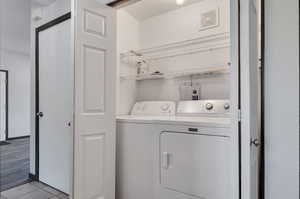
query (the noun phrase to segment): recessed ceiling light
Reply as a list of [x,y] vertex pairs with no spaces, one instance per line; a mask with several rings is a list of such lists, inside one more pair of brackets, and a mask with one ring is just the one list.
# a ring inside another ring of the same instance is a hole
[[185,2],[185,0],[176,0],[177,5],[183,5]]

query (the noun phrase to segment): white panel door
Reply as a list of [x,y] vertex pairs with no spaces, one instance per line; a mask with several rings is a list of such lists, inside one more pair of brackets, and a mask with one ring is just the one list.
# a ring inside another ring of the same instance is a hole
[[7,82],[6,77],[6,73],[0,71],[0,141],[4,141],[6,138],[6,128],[7,130],[6,121],[7,121],[6,114],[6,103],[7,105],[6,98],[7,98],[6,87]]
[[39,35],[39,110],[44,114],[39,119],[39,180],[68,194],[70,193],[71,185],[70,181],[71,177],[72,150],[72,136],[73,130],[71,126],[73,114],[73,90],[74,86],[73,79],[74,69],[71,58],[71,26],[70,19],[40,32]]
[[113,199],[115,196],[115,141],[116,137],[115,116],[116,52],[116,15],[115,10],[104,5],[95,0],[76,0],[74,5],[75,15],[75,116],[75,148],[74,181],[74,199]]

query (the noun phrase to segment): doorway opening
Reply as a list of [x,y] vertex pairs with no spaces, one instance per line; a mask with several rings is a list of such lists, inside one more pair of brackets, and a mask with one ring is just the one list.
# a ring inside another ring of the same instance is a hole
[[[1,139],[7,143],[1,142],[0,147],[0,192],[6,198],[16,197],[14,193],[22,193],[18,198],[41,198],[60,195],[68,197],[72,193],[73,153],[73,83],[73,63],[71,29],[71,0],[53,1],[26,0],[21,3],[16,0],[5,0],[0,2],[1,20],[16,19],[16,23],[1,23],[1,41],[3,36],[5,42],[1,42],[0,48],[1,89],[2,87],[2,70],[7,70],[9,74],[8,86],[9,105],[6,129],[9,133],[2,139],[2,129],[6,126],[2,124],[2,109],[3,95],[1,90]],[[42,118],[40,111],[44,114]]]
[[[35,178],[42,182],[55,188],[67,194],[71,194],[71,178],[72,159],[73,105],[73,72],[71,50],[71,13],[67,13],[37,28],[35,37],[36,41],[35,53],[36,79],[36,124],[35,145],[36,149],[35,170]],[[57,96],[52,98],[49,96]]]
[[[149,198],[182,198],[186,197],[195,198],[199,197],[208,198],[240,198],[242,193],[242,166],[241,161],[242,153],[240,120],[236,117],[241,108],[240,83],[239,41],[238,36],[239,24],[232,28],[230,19],[238,8],[234,9],[231,1],[183,1],[178,3],[174,1],[119,1],[115,4],[117,8],[118,67],[117,84],[117,198],[138,198],[145,195]],[[215,179],[222,184],[214,186],[214,192],[208,191],[212,187],[210,179]],[[222,122],[223,133],[218,134],[216,126]],[[206,159],[208,155],[207,150],[214,154],[215,159]],[[138,161],[141,165],[138,171],[130,168],[134,168]],[[212,121],[209,126],[204,121],[208,118]],[[140,140],[140,145],[135,142],[136,137]],[[142,183],[138,183],[133,179],[141,179]],[[139,151],[147,150],[146,155]],[[222,168],[215,166],[222,164]],[[241,16],[236,15],[236,20]],[[208,148],[213,145],[213,149]]]
[[[263,198],[263,179],[261,165],[262,146],[263,138],[260,127],[261,97],[260,60],[261,1],[255,1],[250,9],[251,24],[242,23],[246,16],[240,9],[244,4],[239,2],[235,4],[231,1],[210,1],[219,5],[206,5],[207,1],[171,1],[167,2],[153,1],[136,1],[118,0],[108,5],[117,8],[117,36],[118,40],[117,49],[118,54],[117,91],[117,189],[118,197],[138,197],[137,188],[144,194],[148,193],[150,199],[155,194],[174,197],[179,192],[193,197],[202,196],[200,189],[192,190],[191,186],[196,187],[194,183],[186,188],[188,181],[180,183],[180,179],[184,179],[176,169],[176,165],[171,163],[176,156],[185,153],[168,142],[166,137],[174,141],[174,137],[166,135],[169,131],[179,133],[188,134],[189,130],[183,131],[179,126],[163,127],[162,122],[173,124],[169,121],[182,113],[182,102],[208,100],[203,102],[204,108],[208,102],[208,108],[214,107],[215,100],[229,99],[232,122],[232,126],[230,138],[233,156],[229,157],[231,164],[230,169],[234,168],[230,177],[234,185],[227,195],[223,193],[228,198],[241,198],[249,194],[251,198]],[[133,184],[133,178],[145,177],[142,172],[137,174],[135,169],[131,174],[129,168],[134,167],[136,161],[146,163],[141,169],[146,169],[148,174],[154,171],[154,177],[149,180],[141,180],[145,183]],[[148,148],[147,160],[143,159],[132,141],[137,137],[147,140],[142,146]],[[249,48],[250,53],[245,55],[246,34],[241,35],[241,29],[245,28],[244,24],[251,26],[250,39],[254,44]],[[164,113],[155,112],[155,106],[168,107],[169,118],[164,118]],[[248,180],[252,186],[246,187],[247,175],[248,171],[253,174]],[[202,19],[209,21],[210,25],[202,29]],[[214,48],[220,41],[224,44],[229,41],[230,45]],[[214,38],[221,33],[228,33],[229,39],[225,37]],[[193,8],[199,6],[198,13],[193,16]],[[150,159],[156,166],[145,166]],[[250,54],[251,64],[244,62]],[[199,129],[192,126],[190,130],[197,133]],[[148,137],[151,131],[158,135],[152,137]],[[228,79],[219,79],[222,75],[226,76],[227,70]],[[155,132],[151,124],[159,125]],[[184,9],[188,10],[185,15],[179,13]],[[201,126],[201,122],[195,122],[194,126]],[[228,29],[219,30],[226,24]],[[246,130],[248,124],[253,131]],[[170,110],[174,107],[179,107],[176,111]],[[225,72],[218,73],[222,67]],[[226,22],[228,15],[232,19]],[[142,127],[146,119],[148,124]],[[248,85],[247,78],[252,80]],[[246,137],[241,131],[248,133]],[[206,55],[205,47],[209,49]],[[193,59],[199,61],[193,64]],[[220,82],[223,87],[217,87]],[[186,140],[177,138],[179,148],[179,140]],[[163,9],[169,2],[168,8]],[[212,66],[221,66],[217,69]],[[155,184],[151,181],[160,181]],[[213,88],[209,83],[215,84]],[[208,58],[213,55],[213,59]],[[157,168],[160,163],[161,167]]]

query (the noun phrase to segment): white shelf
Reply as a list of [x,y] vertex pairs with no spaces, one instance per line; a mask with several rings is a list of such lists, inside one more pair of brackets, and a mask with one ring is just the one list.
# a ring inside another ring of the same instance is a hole
[[[170,57],[183,55],[187,54],[198,53],[204,52],[213,51],[230,47],[230,34],[226,32],[227,33],[222,33],[189,40],[162,45],[150,48],[145,49],[137,50],[135,52],[142,55],[143,58],[147,60],[160,59]],[[136,56],[129,52],[123,52],[125,53],[121,53],[121,59],[124,59],[126,57],[131,57]]]
[[154,74],[145,74],[141,75],[120,75],[120,79],[123,80],[134,80],[138,81],[145,80],[163,79],[165,78],[165,75],[163,74],[158,74],[160,75]]
[[137,75],[136,78],[137,81],[146,80],[162,79],[166,77],[165,76],[164,74],[145,74],[143,75]]
[[201,76],[202,75],[212,75],[224,73],[228,72],[229,68],[228,66],[211,66],[213,67],[199,68],[189,69],[182,71],[176,71],[169,73],[171,74],[166,75],[167,78],[176,78],[188,76],[197,75]]
[[[165,58],[190,54],[196,53],[207,52],[218,50],[230,47],[230,35],[228,32],[216,34],[190,40],[189,40],[167,44],[146,49],[141,49],[141,50],[125,52],[120,54],[121,60],[127,60],[128,63],[137,63],[137,60],[141,60],[141,59],[146,61]],[[171,78],[177,78],[186,76],[199,75],[212,75],[222,73],[228,71],[228,66],[225,62],[224,65],[203,67],[205,66],[185,67],[190,69],[175,71],[160,71],[165,74],[155,75],[157,74],[146,74],[137,76],[135,75],[120,75],[121,80],[135,80],[139,81],[143,80]]]
[[223,74],[229,71],[229,67],[225,65],[223,66],[214,66],[203,68],[195,68],[182,71],[172,71],[167,73],[155,74],[134,75],[122,75],[119,77],[123,80],[135,80],[139,81],[146,80],[165,79],[179,78],[182,77],[196,75],[200,75],[198,76],[204,75],[208,76],[210,75]]

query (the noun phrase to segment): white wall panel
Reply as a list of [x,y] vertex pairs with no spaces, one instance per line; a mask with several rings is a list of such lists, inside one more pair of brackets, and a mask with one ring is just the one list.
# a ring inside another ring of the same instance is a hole
[[2,62],[0,65],[0,69],[4,69],[9,71],[9,89],[8,93],[9,101],[9,115],[8,119],[9,121],[8,128],[9,134],[9,138],[15,137],[26,136],[30,135],[31,130],[30,129],[30,59],[29,55],[17,53],[16,52],[0,51],[2,54]]
[[85,17],[85,21],[86,23],[84,25],[85,31],[90,33],[93,34],[104,37],[105,35],[105,30],[106,26],[105,21],[105,17],[91,11],[86,11],[84,17]]
[[266,0],[265,20],[266,28],[266,58],[265,73],[266,89],[265,98],[266,102],[265,113],[265,124],[266,136],[265,140],[266,160],[266,199],[283,199],[281,198],[295,199],[299,199],[299,0],[293,0],[286,1],[278,0]]
[[[120,60],[120,53],[122,53],[131,50],[140,49],[140,38],[139,25],[138,21],[126,12],[121,9],[117,11],[117,48],[118,54],[117,52],[118,58],[116,59]],[[136,98],[136,80],[122,80],[119,78],[117,78],[118,82],[117,83],[117,114],[128,114],[135,102]],[[132,74],[136,72],[136,67],[130,66],[119,61],[117,63],[117,74],[118,76],[126,74]]]
[[6,0],[1,0],[0,3],[0,69],[4,69],[9,71],[9,124],[8,128],[9,132],[9,138],[13,137],[26,136],[30,134],[30,95],[29,97],[30,89],[30,38],[30,1]]
[[[95,133],[97,134],[86,135],[82,136],[81,143],[81,147],[83,150],[81,156],[82,157],[81,162],[83,162],[84,168],[82,174],[82,180],[83,180],[82,184],[88,186],[82,189],[86,192],[81,194],[87,198],[97,198],[97,196],[104,196],[104,188],[105,184],[104,179],[105,163],[104,165],[105,159],[105,134],[101,134]],[[93,164],[89,163],[93,162]]]
[[[84,66],[84,72],[83,70],[84,78],[84,111],[87,113],[102,113],[106,110],[104,108],[105,106],[105,69],[105,58],[106,54],[105,50],[96,48],[94,47],[85,45],[83,48]],[[98,90],[96,93],[93,87],[95,84],[98,85]]]

